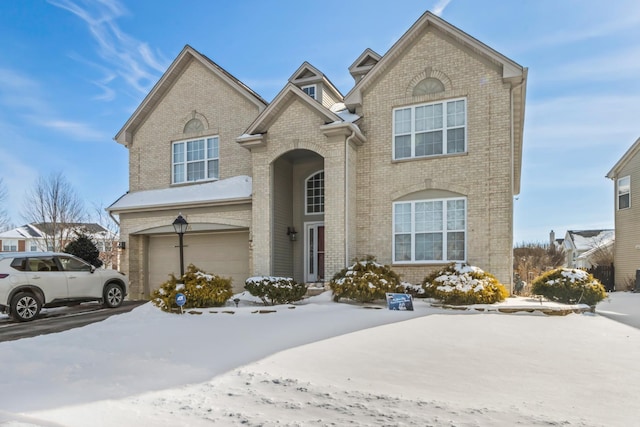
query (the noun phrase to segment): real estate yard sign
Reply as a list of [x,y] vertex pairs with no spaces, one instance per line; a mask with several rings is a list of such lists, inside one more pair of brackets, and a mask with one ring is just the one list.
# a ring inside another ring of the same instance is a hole
[[396,293],[386,293],[387,303],[389,310],[408,311],[413,311],[413,301],[412,296],[408,294]]

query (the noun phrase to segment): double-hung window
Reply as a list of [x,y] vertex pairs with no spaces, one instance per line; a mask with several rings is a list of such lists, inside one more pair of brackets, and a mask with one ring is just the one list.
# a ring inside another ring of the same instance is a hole
[[413,263],[462,261],[466,260],[466,198],[452,198],[432,200],[400,202],[393,203],[393,259],[395,263]]
[[172,146],[172,184],[205,180],[214,180],[219,178],[219,139],[216,135],[215,137],[203,138],[192,140],[174,142]]
[[2,251],[7,252],[14,252],[18,250],[18,240],[12,239],[6,239],[2,241]]
[[310,85],[306,86],[302,86],[301,88],[303,91],[304,92],[312,98],[314,99],[318,99],[316,97],[316,85]]
[[393,135],[394,159],[400,159],[466,152],[466,98],[393,109]]
[[628,176],[618,179],[617,184],[617,191],[618,209],[625,209],[630,207],[630,178],[631,177]]

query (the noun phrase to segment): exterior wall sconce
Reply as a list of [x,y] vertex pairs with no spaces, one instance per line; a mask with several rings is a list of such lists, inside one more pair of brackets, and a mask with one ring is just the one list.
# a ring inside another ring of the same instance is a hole
[[126,249],[126,242],[124,241],[122,241],[118,243],[117,246],[119,249],[124,250]]
[[289,237],[291,242],[292,241],[296,241],[297,232],[295,229],[295,227],[287,227],[287,234]]

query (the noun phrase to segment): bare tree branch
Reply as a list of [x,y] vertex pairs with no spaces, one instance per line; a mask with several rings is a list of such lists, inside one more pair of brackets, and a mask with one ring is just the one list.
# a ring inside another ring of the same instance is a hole
[[85,211],[83,202],[61,172],[51,174],[47,177],[40,176],[31,190],[27,193],[22,215],[30,223],[34,224],[43,232],[46,248],[61,252],[68,241],[72,240],[72,234],[79,223],[83,222],[85,218]]

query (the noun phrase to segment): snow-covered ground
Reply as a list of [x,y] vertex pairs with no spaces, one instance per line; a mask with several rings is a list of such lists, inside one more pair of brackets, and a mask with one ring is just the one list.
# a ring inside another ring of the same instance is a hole
[[[417,299],[413,313],[331,302],[328,292],[301,304],[267,307],[245,305],[205,310],[201,314],[167,315],[150,304],[80,329],[0,344],[0,426],[259,426],[422,426],[429,425],[481,426],[544,425],[623,426],[637,425],[640,418],[640,330],[591,313],[550,316],[538,313],[502,314],[493,309],[460,311],[435,308]],[[616,293],[597,306],[609,316],[621,316],[619,309],[630,318],[640,319],[640,294]],[[540,303],[519,298],[502,305],[539,307]]]

